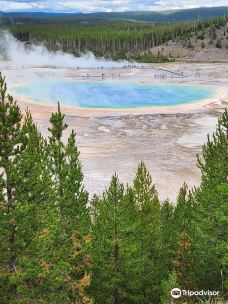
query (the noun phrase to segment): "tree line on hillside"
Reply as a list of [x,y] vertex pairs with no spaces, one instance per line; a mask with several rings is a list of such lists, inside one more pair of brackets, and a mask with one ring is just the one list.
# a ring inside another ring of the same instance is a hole
[[111,57],[115,59],[125,59],[131,57],[132,54],[138,53],[149,50],[153,47],[175,38],[177,36],[183,36],[192,28],[192,24],[185,24],[159,25],[130,22],[111,22],[107,21],[106,23],[82,24],[75,26],[70,26],[54,25],[48,26],[48,31],[46,26],[28,25],[18,26],[10,28],[16,37],[20,31],[25,32],[29,32],[31,42],[42,42],[51,50],[55,50],[60,49],[66,52],[70,52],[78,56],[79,56],[81,52],[91,51],[97,56],[104,56]]
[[[224,26],[228,21],[228,16],[226,15],[221,17],[217,17],[210,20],[193,22],[183,22],[158,24],[154,23],[135,22],[115,20],[97,20],[76,22],[75,24],[68,23],[67,20],[63,22],[60,20],[52,19],[45,24],[39,24],[36,18],[32,23],[26,24],[17,24],[6,27],[19,39],[24,35],[29,38],[31,43],[43,43],[51,50],[61,50],[72,53],[77,56],[86,51],[91,51],[97,56],[102,56],[111,57],[114,59],[134,59],[140,56],[142,62],[143,59],[142,54],[149,51],[153,47],[161,45],[171,40],[176,41],[188,41],[191,37],[192,33],[199,33],[207,28]],[[146,61],[153,62],[160,62],[168,61],[168,58],[152,56],[146,56]]]
[[[72,131],[67,141],[63,143],[63,133],[68,127],[59,106],[56,113],[50,116],[49,138],[43,137],[28,111],[23,115],[18,105],[8,93],[4,77],[0,76],[0,273],[0,304],[7,304],[145,304],[174,303],[169,293],[173,287],[189,290],[218,290],[220,303],[226,300],[228,285],[226,278],[227,254],[228,156],[228,110],[219,118],[216,130],[203,147],[202,154],[198,159],[198,165],[202,174],[202,180],[199,188],[189,189],[186,183],[180,190],[175,206],[167,200],[163,202],[159,200],[159,196],[150,174],[143,162],[139,164],[132,186],[124,186],[115,173],[112,178],[108,189],[100,196],[94,196],[91,200],[83,184],[83,174],[76,142],[76,133]],[[201,303],[202,299],[195,297],[180,297],[175,303]],[[218,298],[209,298],[207,303],[217,303]]]
[[0,12],[0,17],[7,19],[9,24],[14,23],[28,23],[33,22],[35,18],[39,23],[53,22],[52,23],[58,22],[65,23],[76,23],[81,21],[85,21],[102,20],[106,21],[113,20],[126,20],[142,22],[151,22],[164,23],[186,21],[207,20],[216,16],[223,16],[228,14],[228,6],[220,6],[218,7],[204,7],[189,9],[170,10],[165,12],[159,11],[134,11],[112,12],[79,13],[71,13],[35,12]]

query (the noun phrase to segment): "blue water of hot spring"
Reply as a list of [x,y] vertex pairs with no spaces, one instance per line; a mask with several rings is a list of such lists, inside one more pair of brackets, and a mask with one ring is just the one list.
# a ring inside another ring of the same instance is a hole
[[134,108],[158,106],[170,106],[190,103],[211,97],[213,94],[213,89],[208,86],[201,86],[181,84],[169,84],[165,83],[159,84],[130,83],[110,82],[79,82],[68,80],[39,80],[16,87],[11,92],[17,96],[24,96],[29,97],[38,102],[54,104],[58,102],[65,105],[86,108]]

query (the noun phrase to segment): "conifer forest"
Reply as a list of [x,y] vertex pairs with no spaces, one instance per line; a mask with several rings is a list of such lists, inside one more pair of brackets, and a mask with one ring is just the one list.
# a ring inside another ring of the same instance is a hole
[[[77,17],[47,18],[36,18],[20,17],[3,20],[2,28],[8,29],[14,36],[23,41],[34,43],[38,43],[42,42],[49,50],[60,50],[71,53],[79,57],[81,53],[89,51],[94,53],[98,57],[104,56],[108,58],[119,59],[126,59],[135,60],[141,62],[162,62],[169,61],[168,56],[153,56],[149,53],[150,49],[168,42],[169,41],[177,41],[189,48],[194,48],[194,43],[190,40],[193,38],[202,42],[209,30],[209,41],[215,41],[221,44],[221,40],[226,40],[228,16],[224,16],[216,17],[206,20],[185,21],[169,23],[143,22],[138,22],[130,20],[122,20],[104,19],[93,16],[89,18],[88,16]],[[225,26],[221,38],[216,36],[216,31]]]

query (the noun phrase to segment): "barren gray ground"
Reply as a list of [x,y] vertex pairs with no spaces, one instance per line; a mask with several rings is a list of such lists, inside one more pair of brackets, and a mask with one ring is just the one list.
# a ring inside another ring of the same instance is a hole
[[[196,166],[196,155],[201,152],[201,145],[205,142],[207,134],[213,132],[218,118],[221,114],[221,110],[205,110],[201,113],[179,114],[129,115],[120,117],[116,116],[111,117],[89,118],[66,115],[66,121],[69,126],[77,131],[77,141],[79,149],[81,153],[81,159],[85,175],[85,181],[86,187],[90,193],[101,193],[107,187],[113,173],[117,172],[121,180],[126,184],[131,183],[134,177],[137,165],[141,160],[145,161],[151,173],[160,195],[162,199],[168,198],[175,201],[180,186],[185,182],[192,186],[198,184],[200,179],[200,173]],[[45,135],[48,124],[47,120],[42,119],[36,121]],[[67,132],[63,135],[68,136],[70,132]]]

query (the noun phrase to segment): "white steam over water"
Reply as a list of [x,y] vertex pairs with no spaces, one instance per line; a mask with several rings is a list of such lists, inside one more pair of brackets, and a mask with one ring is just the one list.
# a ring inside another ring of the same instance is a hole
[[[65,53],[61,51],[49,51],[45,46],[41,45],[26,45],[22,42],[19,41],[7,31],[0,31],[0,60],[8,60],[13,62],[18,65],[39,66],[46,66],[44,65],[53,66],[63,67],[86,68],[95,68],[102,67],[106,68],[111,67],[109,68],[122,67],[130,64],[128,61],[119,61],[105,60],[104,58],[98,59],[90,52],[80,57],[76,57],[71,54]],[[138,65],[135,62],[134,65]]]

